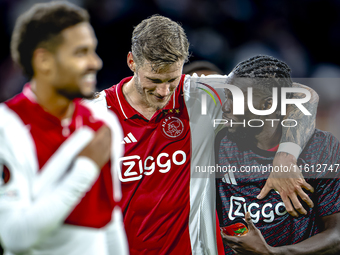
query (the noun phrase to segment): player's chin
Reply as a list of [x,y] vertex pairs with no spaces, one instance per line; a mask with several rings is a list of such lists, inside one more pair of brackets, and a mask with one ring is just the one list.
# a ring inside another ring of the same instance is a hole
[[228,133],[231,134],[235,134],[237,130],[236,129],[235,127],[227,127]]
[[156,100],[153,98],[149,98],[149,100],[148,101],[151,106],[157,110],[164,108],[168,103],[169,102],[169,98],[165,100],[162,100],[160,103],[160,100]]
[[80,98],[89,99],[93,99],[95,94],[95,91],[71,91],[73,92],[69,92],[64,94],[67,98],[72,100],[75,99]]
[[89,93],[82,93],[82,98],[87,99],[93,99],[95,94],[95,92],[93,91]]
[[89,86],[85,87],[82,87],[80,93],[81,94],[83,98],[89,99],[93,98],[93,97],[95,93],[95,86]]
[[168,99],[167,101],[166,101],[162,103],[156,103],[155,106],[157,107],[154,107],[158,110],[162,109],[168,105],[169,101]]
[[228,125],[225,124],[225,125],[227,128],[228,132],[233,133],[235,133],[239,131],[239,126],[238,126],[234,124],[235,125],[230,125],[231,124],[229,123],[226,124],[230,124]]

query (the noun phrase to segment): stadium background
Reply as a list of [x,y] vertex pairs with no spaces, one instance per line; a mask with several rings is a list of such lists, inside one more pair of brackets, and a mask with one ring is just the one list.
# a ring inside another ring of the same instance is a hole
[[[190,48],[191,56],[190,61],[206,59],[214,63],[227,73],[240,61],[256,54],[268,54],[283,60],[292,68],[292,77],[313,77],[333,78],[324,80],[323,84],[309,84],[319,93],[320,97],[317,125],[321,129],[330,131],[340,139],[340,92],[340,50],[340,0],[162,0],[73,0],[72,2],[87,9],[91,16],[91,21],[99,41],[98,52],[104,63],[104,68],[98,73],[98,91],[117,83],[123,78],[132,74],[126,64],[126,56],[130,48],[130,41],[132,30],[141,20],[158,13],[169,17],[183,25],[191,44]],[[48,1],[22,0],[0,0],[0,28],[1,40],[0,63],[0,103],[21,91],[23,84],[27,81],[18,68],[13,65],[9,53],[9,47],[10,37],[15,21],[19,14],[26,10],[34,3]]]

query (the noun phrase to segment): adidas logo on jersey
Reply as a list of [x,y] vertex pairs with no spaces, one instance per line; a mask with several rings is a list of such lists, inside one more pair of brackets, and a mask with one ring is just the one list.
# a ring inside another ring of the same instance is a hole
[[233,172],[231,171],[230,171],[226,173],[222,179],[223,182],[226,183],[234,185],[237,185],[237,181],[236,180]]
[[124,140],[120,143],[125,144],[133,143],[137,142],[137,140],[130,131],[126,137],[124,137]]

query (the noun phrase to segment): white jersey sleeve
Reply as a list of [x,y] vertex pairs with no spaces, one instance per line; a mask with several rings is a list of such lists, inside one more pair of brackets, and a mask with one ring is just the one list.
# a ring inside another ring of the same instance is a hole
[[[223,89],[214,86],[226,80],[226,76],[216,75],[203,76],[199,77],[195,74],[192,76],[186,75],[184,82],[184,92],[185,102],[189,117],[191,136],[191,152],[190,165],[191,169],[190,188],[190,200],[189,231],[193,254],[217,254],[215,204],[215,196],[216,192],[214,171],[216,167],[214,156],[214,143],[215,129],[219,126],[214,123],[215,119],[222,119],[222,105],[217,98],[219,94],[221,101],[225,98]],[[202,166],[206,166],[204,171],[201,172]],[[216,104],[211,97],[211,95],[215,98]]]
[[[27,128],[21,121],[20,118],[5,105],[1,103],[0,108],[0,114],[2,121],[0,126],[0,237],[2,244],[7,252],[18,253],[29,253],[29,250],[42,240],[49,233],[60,226],[64,220],[97,178],[99,171],[93,160],[83,157],[78,158],[62,180],[53,179],[52,174],[50,182],[51,186],[47,188],[43,185],[39,186],[38,169],[37,159],[35,153],[34,143]],[[71,161],[67,158],[60,157],[66,153],[59,153],[59,160],[70,163],[65,163],[65,169],[60,168],[60,171],[65,172],[74,158]],[[37,196],[34,191],[38,185],[44,192]],[[69,151],[69,147],[59,149]],[[51,172],[48,167],[43,171]],[[92,138],[82,137],[88,141]],[[7,177],[5,181],[5,169]]]
[[[188,98],[195,98],[200,103],[196,106],[199,106],[200,114],[201,116],[206,115],[210,115],[211,123],[214,124],[213,119],[222,119],[222,106],[225,99],[225,94],[223,88],[220,86],[226,82],[228,76],[224,75],[204,75],[198,76],[195,72],[192,76],[186,75],[185,80],[184,88],[185,96]],[[217,124],[213,126],[216,128]]]
[[[108,126],[109,126],[112,132],[111,137],[113,137],[111,152],[112,152],[111,157],[112,167],[111,171],[113,179],[114,193],[114,197],[115,201],[120,201],[122,195],[121,190],[121,184],[118,175],[119,164],[121,164],[119,159],[123,156],[124,148],[121,142],[123,139],[123,131],[120,124],[118,119],[112,111],[107,111],[106,93],[102,90],[94,100],[84,100],[85,104],[89,107],[96,118],[100,119]],[[106,233],[108,249],[110,255],[120,254],[121,255],[125,255],[129,254],[129,251],[127,239],[124,227],[123,219],[121,210],[117,205],[113,211],[112,218],[113,219],[106,227]]]
[[115,207],[113,214],[113,219],[114,219],[106,228],[106,233],[108,252],[111,255],[128,255],[129,253],[129,249],[123,221],[123,216],[120,208],[119,207]]

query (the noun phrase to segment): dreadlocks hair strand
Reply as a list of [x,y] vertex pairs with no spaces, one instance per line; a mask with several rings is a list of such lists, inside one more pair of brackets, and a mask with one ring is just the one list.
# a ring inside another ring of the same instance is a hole
[[291,70],[287,64],[282,61],[275,58],[271,56],[262,55],[258,55],[253,57],[239,63],[232,71],[236,77],[243,78],[251,78],[255,85],[261,85],[267,87],[291,87],[292,85],[291,74],[290,76]]

